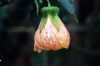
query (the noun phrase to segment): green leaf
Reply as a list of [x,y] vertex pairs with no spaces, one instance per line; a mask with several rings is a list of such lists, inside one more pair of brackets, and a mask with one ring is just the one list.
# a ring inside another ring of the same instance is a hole
[[74,5],[71,0],[59,0],[59,3],[69,12],[75,17],[76,21],[77,23],[78,21],[76,15],[75,16],[76,13]]
[[73,3],[69,0],[59,0],[60,4],[67,10],[72,14],[75,14],[75,11]]

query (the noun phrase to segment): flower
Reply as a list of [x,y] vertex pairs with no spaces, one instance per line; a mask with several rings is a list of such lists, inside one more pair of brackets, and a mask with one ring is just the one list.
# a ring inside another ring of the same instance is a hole
[[40,24],[35,34],[34,38],[35,42],[34,47],[34,51],[41,52],[41,50],[55,50],[53,51],[58,50],[64,48],[68,49],[67,48],[69,47],[70,40],[70,36],[68,31],[63,23],[58,16],[59,9],[56,7],[52,7],[54,6],[51,7],[47,8],[49,7],[44,7],[42,10],[42,11],[44,15],[41,20]]

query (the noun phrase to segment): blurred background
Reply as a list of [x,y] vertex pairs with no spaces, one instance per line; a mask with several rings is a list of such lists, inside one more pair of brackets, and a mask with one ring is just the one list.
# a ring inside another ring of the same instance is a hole
[[[63,2],[60,2],[65,0],[50,0],[51,4],[59,7],[60,9],[60,11],[59,16],[65,25],[68,30],[70,34],[71,38],[70,48],[68,49],[64,49],[56,51],[49,51],[47,52],[45,51],[39,54],[39,53],[33,51],[34,43],[34,34],[36,30],[38,27],[41,17],[42,16],[40,10],[39,12],[39,16],[36,12],[37,8],[36,7],[35,0],[0,0],[0,66],[100,66],[100,0],[73,0],[72,2],[74,3],[76,11],[76,15],[78,20],[78,23],[77,23],[75,18],[66,8],[67,5]],[[43,8],[41,7],[47,6],[47,0],[40,0],[39,3],[39,9]]]

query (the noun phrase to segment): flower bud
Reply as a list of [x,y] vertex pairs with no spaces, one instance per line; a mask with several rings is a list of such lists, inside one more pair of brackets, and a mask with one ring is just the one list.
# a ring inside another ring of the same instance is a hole
[[42,18],[39,26],[35,34],[34,38],[35,42],[34,47],[34,51],[41,52],[41,50],[55,50],[53,51],[58,50],[64,48],[66,48],[66,50],[69,46],[70,40],[70,36],[68,31],[65,26],[61,20],[58,15],[59,9],[59,8],[53,6],[51,7],[46,7],[42,8],[43,17]]

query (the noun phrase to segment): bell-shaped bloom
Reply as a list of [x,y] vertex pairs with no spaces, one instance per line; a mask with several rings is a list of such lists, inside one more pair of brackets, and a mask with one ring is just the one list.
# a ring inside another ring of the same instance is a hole
[[50,50],[54,50],[54,51],[64,48],[68,49],[67,48],[69,47],[70,41],[70,36],[68,31],[65,26],[61,20],[58,16],[59,9],[56,7],[52,7],[54,6],[51,7],[47,8],[49,7],[45,7],[42,9],[43,15],[43,16],[41,20],[40,24],[35,34],[34,38],[35,42],[34,47],[34,51],[41,52],[41,50],[48,50],[46,51]]

